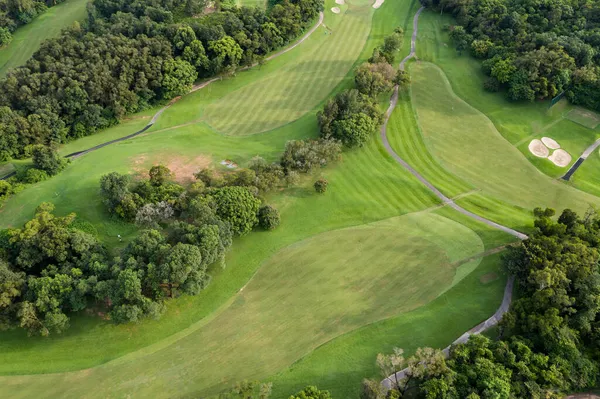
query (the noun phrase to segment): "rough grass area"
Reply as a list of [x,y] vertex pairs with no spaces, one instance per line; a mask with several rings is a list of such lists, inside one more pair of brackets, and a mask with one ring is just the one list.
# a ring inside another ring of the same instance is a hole
[[[537,206],[546,206],[561,210],[568,207],[583,213],[591,205],[596,205],[600,203],[598,198],[574,189],[541,173],[514,147],[499,134],[494,125],[485,115],[465,102],[455,94],[443,71],[435,65],[427,62],[420,62],[411,66],[411,90],[418,121],[427,146],[433,155],[445,169],[481,191],[465,197],[458,202],[469,201],[476,195],[498,200],[511,206],[505,211],[510,213],[514,206],[529,210]],[[481,206],[476,212],[503,223],[512,221],[502,217],[504,206],[497,202],[491,212]]]
[[566,117],[570,120],[586,127],[590,129],[596,128],[600,122],[600,115],[592,111],[578,107],[573,109],[567,113]]
[[0,78],[4,77],[9,69],[23,65],[39,48],[42,42],[47,39],[58,36],[62,29],[72,25],[76,21],[83,21],[86,17],[86,5],[89,0],[66,0],[65,2],[49,8],[44,14],[40,15],[32,22],[17,29],[10,44],[0,49]]

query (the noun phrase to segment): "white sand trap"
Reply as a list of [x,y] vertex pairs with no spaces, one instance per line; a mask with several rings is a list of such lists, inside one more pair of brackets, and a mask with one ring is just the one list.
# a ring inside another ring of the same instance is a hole
[[345,0],[335,0],[335,3],[339,5],[343,5],[345,4]]
[[572,159],[569,153],[562,149],[557,149],[547,158],[550,160],[556,165],[560,167],[565,167],[569,165]]
[[547,137],[543,137],[541,140],[545,146],[551,149],[559,149],[560,147],[560,145],[558,143],[558,142],[551,138]]
[[381,6],[384,2],[386,0],[376,0],[374,4],[373,3],[373,8],[377,9],[381,7]]
[[339,7],[334,7],[330,9],[332,10],[331,11],[336,14],[339,14],[341,11]]
[[547,147],[540,140],[536,139],[535,139],[530,142],[529,147],[528,147],[531,153],[536,156],[542,158],[547,158],[549,154],[549,151]]

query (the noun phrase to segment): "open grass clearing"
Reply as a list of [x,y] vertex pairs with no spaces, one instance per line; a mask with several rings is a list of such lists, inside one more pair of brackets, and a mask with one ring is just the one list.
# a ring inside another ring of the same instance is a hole
[[89,0],[66,0],[66,1],[50,8],[44,13],[35,18],[32,22],[19,28],[14,32],[12,42],[8,45],[0,49],[0,78],[5,76],[9,69],[24,65],[29,58],[38,50],[42,42],[47,39],[58,36],[62,29],[70,26],[76,21],[83,21],[86,17],[86,6]]
[[[430,303],[411,312],[369,325],[337,338],[318,348],[309,355],[297,362],[287,370],[268,380],[273,382],[273,399],[283,399],[303,388],[309,381],[323,389],[330,390],[334,398],[359,398],[362,378],[380,377],[375,363],[377,353],[391,353],[394,347],[403,348],[409,356],[419,347],[426,346],[441,348],[445,347],[467,330],[489,317],[500,304],[506,280],[500,269],[500,254],[485,257],[474,271],[454,287]],[[495,272],[499,278],[486,284],[481,282],[481,278]]]
[[[19,381],[19,391],[33,396],[42,389],[62,397],[94,396],[99,397],[130,395],[167,397],[173,389],[180,395],[192,394],[204,396],[246,377],[263,379],[284,368],[322,344],[339,335],[367,324],[412,310],[433,300],[452,284],[457,272],[454,263],[482,251],[484,247],[480,237],[472,230],[450,219],[428,212],[420,212],[365,225],[327,232],[286,247],[269,258],[252,279],[236,296],[229,306],[195,331],[168,346],[160,346],[152,353],[125,359],[89,370],[52,376],[15,377],[13,381]],[[9,380],[0,389],[14,389]],[[93,395],[88,392],[89,384],[96,386]],[[480,263],[478,259],[471,262],[472,270]],[[28,377],[35,379],[35,383],[25,383]]]
[[[445,169],[480,190],[483,196],[496,199],[508,205],[530,210],[537,206],[546,206],[561,210],[568,207],[583,213],[591,205],[596,205],[600,202],[598,198],[574,189],[541,173],[515,148],[500,135],[491,121],[484,115],[458,97],[454,92],[442,70],[433,64],[424,62],[411,65],[411,92],[418,121],[426,143],[432,154]],[[495,210],[494,212],[476,212],[497,221],[507,223]],[[460,202],[472,200],[473,196],[465,196]],[[522,227],[512,223],[512,227]]]
[[600,131],[588,129],[566,118],[573,107],[564,99],[548,110],[549,101],[538,101],[530,103],[508,101],[503,94],[486,92],[483,88],[483,82],[486,77],[481,70],[481,63],[466,52],[462,56],[458,54],[443,27],[457,23],[450,15],[441,15],[427,10],[420,15],[417,54],[420,60],[433,62],[442,69],[451,83],[453,91],[462,99],[486,115],[493,123],[502,136],[521,151],[524,156],[543,172],[552,177],[560,177],[565,173],[567,168],[560,168],[554,165],[549,160],[536,158],[527,150],[527,144],[533,139],[548,136],[560,142],[565,140],[565,149],[571,154],[574,162],[581,153],[600,136]]

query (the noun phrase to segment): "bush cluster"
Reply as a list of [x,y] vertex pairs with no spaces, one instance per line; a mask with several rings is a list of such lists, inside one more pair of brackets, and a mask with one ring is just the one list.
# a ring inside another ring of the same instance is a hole
[[56,144],[87,135],[116,123],[124,116],[188,92],[197,78],[232,73],[240,66],[248,66],[260,61],[270,52],[297,37],[316,17],[322,6],[321,0],[284,0],[266,11],[259,8],[232,7],[192,19],[184,17],[200,13],[205,4],[197,0],[93,0],[86,23],[66,29],[59,38],[47,40],[24,66],[11,71],[6,78],[0,81],[0,160],[26,157],[26,147],[33,144]]

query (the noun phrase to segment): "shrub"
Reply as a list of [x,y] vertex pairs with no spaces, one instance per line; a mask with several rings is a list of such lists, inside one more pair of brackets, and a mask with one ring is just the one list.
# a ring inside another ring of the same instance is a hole
[[277,227],[280,223],[280,215],[277,209],[269,205],[265,205],[259,209],[258,216],[259,225],[266,230],[271,230]]
[[68,162],[66,159],[62,158],[54,148],[42,145],[35,145],[32,150],[32,159],[34,168],[45,171],[50,176],[57,174],[65,167]]
[[11,194],[12,194],[12,184],[7,181],[3,180],[0,180],[0,199],[1,199],[5,198]]
[[324,179],[319,179],[314,183],[314,187],[316,192],[321,194],[326,192],[328,187],[328,181]]
[[18,179],[24,183],[33,184],[48,179],[49,175],[43,170],[38,169],[34,168],[28,168],[23,174],[19,174]]

